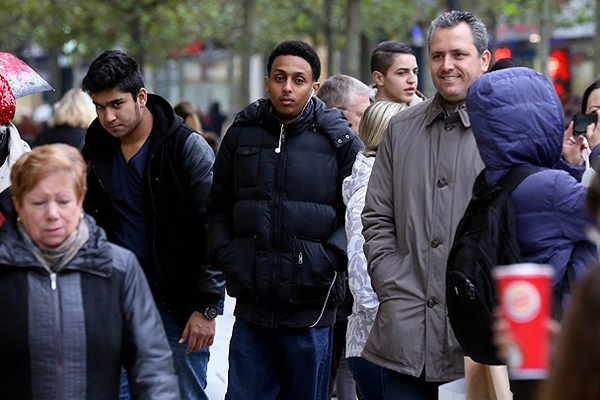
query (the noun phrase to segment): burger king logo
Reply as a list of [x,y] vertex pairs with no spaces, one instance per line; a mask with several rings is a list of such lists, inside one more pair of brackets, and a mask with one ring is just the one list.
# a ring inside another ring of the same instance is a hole
[[508,318],[509,318],[516,322],[525,323],[534,319],[539,313],[541,306],[541,298],[537,289],[532,283],[524,281],[514,281],[516,282],[509,283],[504,292],[503,301]]

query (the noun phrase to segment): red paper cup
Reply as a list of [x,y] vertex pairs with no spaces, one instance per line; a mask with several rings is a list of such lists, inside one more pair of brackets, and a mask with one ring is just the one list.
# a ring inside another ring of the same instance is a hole
[[494,273],[498,287],[500,305],[504,316],[509,322],[511,331],[515,341],[515,345],[509,352],[508,362],[511,378],[516,379],[542,379],[547,376],[549,345],[547,322],[550,318],[551,302],[551,282],[554,271],[550,266],[529,263],[495,267]]

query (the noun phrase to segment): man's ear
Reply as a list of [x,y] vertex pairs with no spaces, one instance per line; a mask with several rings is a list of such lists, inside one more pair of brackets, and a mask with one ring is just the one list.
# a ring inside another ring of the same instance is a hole
[[312,97],[316,96],[320,87],[320,82],[315,82],[312,84],[313,92]]
[[147,102],[147,91],[146,89],[142,87],[139,91],[137,95],[137,100],[140,106],[141,107],[145,107],[145,106]]
[[268,93],[269,89],[269,78],[270,77],[266,76],[264,77],[265,91],[266,92]]
[[482,69],[483,73],[487,72],[491,59],[491,53],[489,50],[485,50],[481,57],[482,67]]
[[378,86],[382,86],[384,83],[385,77],[381,72],[377,71],[373,71],[372,74],[372,76],[375,82]]

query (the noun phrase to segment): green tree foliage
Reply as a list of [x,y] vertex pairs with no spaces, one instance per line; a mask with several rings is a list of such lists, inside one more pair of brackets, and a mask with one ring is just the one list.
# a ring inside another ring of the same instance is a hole
[[[85,0],[0,0],[1,9],[11,11],[0,14],[3,33],[0,38],[1,49],[19,54],[33,46],[43,48],[55,57],[90,58],[107,48],[123,48],[145,64],[160,67],[171,56],[180,54],[185,45],[196,39],[204,41],[210,40],[238,54],[248,50],[243,31],[245,0]],[[264,54],[281,40],[288,38],[308,39],[318,46],[333,46],[335,50],[344,50],[347,32],[347,28],[353,16],[348,13],[348,0],[256,0],[255,19],[249,23],[255,33],[250,48],[251,53]],[[446,8],[446,0],[361,0],[360,36],[372,44],[382,40],[400,40],[413,44],[412,30],[416,23],[425,34],[431,20]],[[551,13],[569,6],[573,9],[552,20],[556,24],[564,25],[594,21],[595,0],[572,0],[566,3],[555,0],[484,0],[468,3],[464,0],[462,7],[480,15],[493,33],[496,26],[513,22],[537,22],[541,1],[551,1]],[[331,4],[331,21],[326,20],[325,1]],[[345,57],[359,57],[359,54],[345,54]]]

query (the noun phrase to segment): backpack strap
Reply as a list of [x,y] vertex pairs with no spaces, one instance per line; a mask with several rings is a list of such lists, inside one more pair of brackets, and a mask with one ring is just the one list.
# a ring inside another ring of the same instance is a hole
[[498,184],[502,188],[510,193],[526,178],[531,175],[537,172],[538,170],[527,165],[520,165],[513,168],[501,178]]

